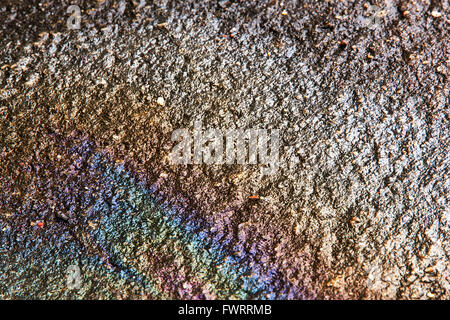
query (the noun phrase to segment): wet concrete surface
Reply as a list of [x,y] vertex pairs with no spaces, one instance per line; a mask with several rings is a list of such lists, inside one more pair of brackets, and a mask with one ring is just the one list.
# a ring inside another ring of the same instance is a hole
[[[450,290],[449,137],[449,12],[448,1],[400,1],[368,3],[353,1],[198,1],[145,1],[102,1],[0,1],[0,187],[0,298],[171,299],[257,298],[261,299],[448,299]],[[280,129],[280,166],[274,175],[261,175],[261,165],[173,165],[169,160],[172,131],[182,128],[192,129],[199,119],[205,128]],[[68,289],[66,269],[71,265],[81,267],[82,289]],[[67,30],[68,8],[72,3],[81,7],[81,22],[79,30]],[[375,17],[369,4],[379,6]]]

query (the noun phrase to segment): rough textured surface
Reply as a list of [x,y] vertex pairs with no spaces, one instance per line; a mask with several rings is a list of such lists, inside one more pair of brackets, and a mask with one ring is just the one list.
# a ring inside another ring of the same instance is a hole
[[[0,1],[0,298],[186,298],[193,299],[234,298],[323,298],[450,299],[449,124],[449,16],[448,1],[399,1],[373,3],[382,8],[379,25],[372,29],[360,22],[368,18],[367,6],[357,1],[210,1],[156,1],[139,7],[139,1]],[[273,176],[261,176],[259,165],[171,165],[168,159],[173,129],[190,128],[201,118],[204,127],[281,129],[280,168]],[[82,290],[69,290],[66,285],[66,267],[75,264],[82,268]],[[83,11],[80,30],[67,30],[68,5],[77,3]],[[156,103],[163,96],[165,105]],[[263,199],[248,199],[255,194]]]

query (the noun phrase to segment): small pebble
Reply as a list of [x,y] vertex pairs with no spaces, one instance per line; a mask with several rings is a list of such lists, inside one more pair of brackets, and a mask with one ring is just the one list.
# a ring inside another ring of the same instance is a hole
[[431,14],[433,17],[437,18],[441,17],[442,14],[440,12],[433,10]]
[[157,100],[157,104],[161,106],[164,106],[165,105],[165,101],[163,97],[159,97]]

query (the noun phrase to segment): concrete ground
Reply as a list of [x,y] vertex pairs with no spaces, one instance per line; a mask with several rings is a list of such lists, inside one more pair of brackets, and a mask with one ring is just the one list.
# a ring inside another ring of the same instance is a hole
[[[0,280],[0,299],[216,299],[450,299],[449,118],[449,1],[216,1],[22,1],[4,0],[0,2]],[[279,167],[273,175],[261,175],[262,164],[242,165],[173,165],[168,157],[175,143],[170,139],[174,129],[193,129],[196,121],[202,121],[203,128],[280,130]],[[77,4],[81,11],[80,29],[68,30],[68,6]],[[71,265],[80,267],[80,288],[71,288],[67,268]]]

